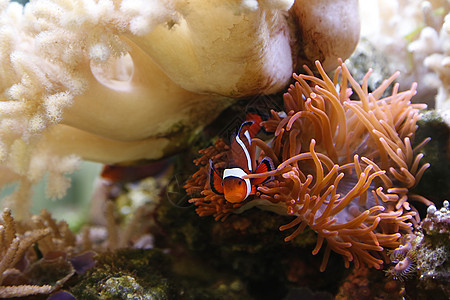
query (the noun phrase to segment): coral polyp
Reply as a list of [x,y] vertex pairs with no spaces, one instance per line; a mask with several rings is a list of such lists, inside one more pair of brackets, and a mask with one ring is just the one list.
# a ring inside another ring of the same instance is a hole
[[412,276],[413,276],[415,269],[416,265],[415,264],[415,259],[412,257],[406,256],[405,258],[400,261],[391,269],[387,271],[387,275],[391,276],[395,279],[403,281],[404,280]]
[[247,178],[274,176],[274,180],[261,184],[257,189],[256,196],[237,204],[227,202],[222,196],[211,191],[208,180],[208,160],[212,161],[216,166],[225,166],[229,148],[223,140],[216,141],[216,145],[202,151],[203,156],[194,162],[201,167],[186,184],[188,195],[202,194],[190,201],[198,206],[197,211],[200,216],[212,215],[217,219],[223,220],[231,213],[241,212],[250,207],[256,206],[295,217],[290,223],[281,226],[280,230],[294,230],[284,240],[291,241],[307,227],[313,229],[318,235],[313,254],[317,254],[326,241],[324,258],[320,269],[324,271],[331,251],[342,254],[347,268],[352,260],[356,267],[366,265],[370,267],[380,268],[384,261],[381,251],[399,247],[402,235],[409,234],[420,220],[417,211],[407,200],[415,200],[430,205],[430,201],[418,195],[411,194],[409,190],[417,184],[429,164],[420,165],[421,158],[420,149],[429,139],[423,141],[413,148],[412,144],[420,115],[419,110],[427,107],[423,104],[413,104],[410,99],[416,94],[416,83],[408,91],[398,92],[399,84],[394,84],[391,95],[384,96],[387,89],[398,76],[398,72],[387,79],[374,91],[368,92],[367,82],[371,71],[366,74],[361,85],[356,82],[344,63],[341,61],[332,79],[327,75],[318,61],[315,65],[321,77],[317,77],[307,68],[308,74],[294,75],[295,81],[284,95],[284,112],[271,112],[272,117],[262,123],[267,132],[273,133],[273,138],[269,141],[252,138],[251,153],[260,153],[259,158],[266,156],[271,157],[277,169],[261,174],[249,174]]

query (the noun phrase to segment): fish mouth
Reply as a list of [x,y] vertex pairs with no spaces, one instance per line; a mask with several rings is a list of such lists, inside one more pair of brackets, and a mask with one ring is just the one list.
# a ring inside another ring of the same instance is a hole
[[226,192],[225,194],[225,199],[229,202],[234,203],[238,203],[242,202],[245,198],[244,195],[226,195]]

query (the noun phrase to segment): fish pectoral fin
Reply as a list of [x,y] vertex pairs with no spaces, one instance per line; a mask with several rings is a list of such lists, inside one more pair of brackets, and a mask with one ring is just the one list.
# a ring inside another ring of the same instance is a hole
[[257,189],[256,185],[252,185],[251,191],[249,195],[255,195],[257,191]]
[[224,194],[224,192],[222,184],[222,179],[221,177],[215,169],[211,160],[209,162],[210,175],[209,176],[209,184],[212,191],[217,194],[222,195]]
[[[265,173],[271,171],[275,169],[274,165],[272,161],[269,157],[264,157],[264,158],[258,166],[254,173],[254,174],[258,174]],[[265,176],[267,177],[254,178],[250,181],[253,185],[257,185],[267,181],[273,180],[273,176]]]

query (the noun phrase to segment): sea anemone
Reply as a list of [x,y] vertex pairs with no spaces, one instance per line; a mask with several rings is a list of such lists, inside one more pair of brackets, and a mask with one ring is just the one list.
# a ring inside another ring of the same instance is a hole
[[274,138],[267,143],[257,138],[253,139],[251,152],[270,157],[278,168],[267,173],[247,175],[247,178],[274,176],[274,180],[259,186],[257,196],[236,204],[229,203],[220,195],[215,194],[208,186],[207,162],[211,160],[217,168],[224,164],[229,148],[222,140],[202,152],[203,156],[194,162],[201,167],[186,184],[188,194],[193,195],[200,192],[202,196],[190,200],[198,206],[197,211],[200,216],[212,215],[217,219],[223,219],[232,212],[240,212],[250,207],[257,206],[283,214],[296,216],[291,222],[281,227],[280,231],[296,228],[285,240],[290,241],[308,226],[318,234],[317,243],[312,254],[317,254],[326,240],[326,246],[321,271],[325,269],[331,250],[343,255],[347,268],[352,260],[357,268],[363,265],[380,268],[383,263],[383,257],[379,252],[397,247],[403,234],[412,233],[412,226],[419,222],[417,210],[408,203],[409,198],[431,205],[429,200],[417,195],[411,195],[409,190],[416,185],[429,164],[419,165],[423,155],[417,152],[429,140],[427,139],[413,148],[412,143],[420,115],[419,110],[427,106],[422,104],[412,104],[410,100],[416,94],[416,83],[412,84],[410,90],[398,92],[398,84],[394,84],[391,95],[384,96],[386,90],[400,74],[396,72],[372,92],[368,91],[367,83],[371,70],[365,76],[361,86],[356,82],[342,61],[331,80],[317,60],[316,67],[321,77],[317,77],[306,67],[307,75],[294,75],[295,82],[284,96],[285,112],[271,112],[271,118],[262,123],[266,131],[274,133]]

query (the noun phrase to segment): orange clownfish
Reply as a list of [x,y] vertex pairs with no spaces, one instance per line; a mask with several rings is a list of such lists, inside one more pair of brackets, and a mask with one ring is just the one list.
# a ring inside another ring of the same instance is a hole
[[216,194],[223,195],[228,202],[237,203],[244,201],[248,196],[256,194],[256,186],[271,179],[270,177],[246,179],[242,178],[245,175],[263,173],[274,169],[273,162],[269,157],[265,157],[260,163],[257,168],[253,171],[252,160],[249,150],[251,143],[251,138],[259,131],[260,126],[252,121],[246,121],[241,126],[236,136],[232,137],[231,148],[231,157],[228,168],[224,168],[222,178],[212,164],[210,159],[210,187]]

